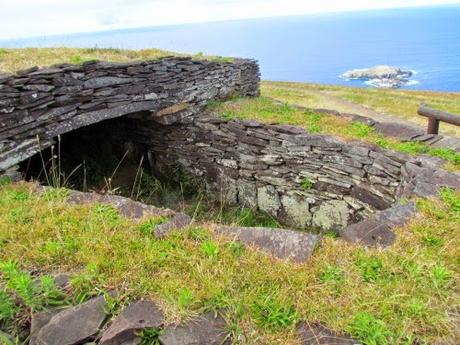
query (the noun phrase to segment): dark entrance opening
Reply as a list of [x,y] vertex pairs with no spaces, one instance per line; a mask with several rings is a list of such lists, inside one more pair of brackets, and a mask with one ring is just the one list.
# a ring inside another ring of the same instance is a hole
[[136,136],[132,131],[136,119],[124,117],[104,121],[66,133],[55,139],[55,144],[50,148],[46,149],[20,164],[20,169],[27,180],[36,180],[43,184],[57,187],[61,186],[84,191],[95,191],[100,193],[117,192],[124,195],[128,194],[134,185],[136,177],[142,169],[147,168],[147,161],[143,159],[146,149],[141,145],[130,139]]

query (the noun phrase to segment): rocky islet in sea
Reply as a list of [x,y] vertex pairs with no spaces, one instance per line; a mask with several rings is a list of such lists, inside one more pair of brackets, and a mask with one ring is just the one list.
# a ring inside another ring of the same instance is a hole
[[413,71],[408,70],[404,70],[400,68],[391,66],[381,65],[370,68],[358,69],[350,70],[342,74],[341,78],[349,80],[366,80],[369,85],[380,88],[400,88],[410,83],[410,78],[414,75]]

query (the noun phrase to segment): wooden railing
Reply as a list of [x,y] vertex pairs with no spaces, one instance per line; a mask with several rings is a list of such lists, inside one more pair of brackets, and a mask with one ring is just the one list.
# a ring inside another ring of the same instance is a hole
[[441,121],[447,123],[455,125],[460,127],[460,115],[450,113],[429,108],[426,104],[422,103],[418,109],[418,114],[428,118],[427,134],[438,134],[439,130],[439,126]]

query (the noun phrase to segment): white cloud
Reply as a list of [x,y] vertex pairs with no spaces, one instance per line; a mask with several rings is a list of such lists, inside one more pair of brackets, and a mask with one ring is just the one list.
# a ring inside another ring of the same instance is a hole
[[0,39],[15,38],[31,36],[41,36],[66,33],[92,31],[124,28],[200,22],[300,14],[341,11],[364,10],[368,9],[431,5],[454,3],[459,3],[460,0],[0,0]]

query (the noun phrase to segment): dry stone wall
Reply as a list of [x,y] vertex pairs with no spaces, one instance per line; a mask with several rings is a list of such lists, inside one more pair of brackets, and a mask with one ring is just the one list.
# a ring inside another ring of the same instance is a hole
[[309,134],[300,128],[286,125],[266,125],[253,121],[226,121],[212,114],[202,114],[192,123],[150,128],[144,123],[138,123],[134,131],[139,134],[138,140],[147,145],[154,160],[152,165],[166,172],[178,163],[196,176],[202,178],[212,190],[221,191],[228,202],[258,209],[296,228],[316,227],[327,230],[341,228],[361,220],[374,211],[386,209],[395,202],[401,183],[403,166],[408,159],[406,155],[384,150],[359,142],[347,143],[328,136]]
[[222,63],[210,61],[198,61],[187,58],[172,57],[153,61],[122,63],[88,62],[81,65],[64,64],[42,69],[36,67],[18,72],[14,75],[0,74],[0,174],[46,147],[51,145],[55,136],[101,121],[134,113],[144,112],[143,116],[158,123],[169,124],[179,120],[186,122],[188,118],[200,111],[210,99],[221,99],[235,94],[251,96],[258,95],[259,69],[256,61],[239,59],[231,63]]
[[[371,219],[386,224],[390,229],[400,224],[392,218],[407,219],[401,213],[414,213],[413,206],[410,212],[405,212],[406,207],[395,202],[415,196],[426,197],[436,196],[441,187],[460,188],[460,174],[449,172],[441,168],[443,164],[442,159],[426,156],[412,157],[406,154],[382,149],[375,145],[357,141],[346,142],[333,137],[308,133],[302,128],[286,125],[267,125],[255,121],[225,120],[217,114],[206,112],[196,115],[192,123],[181,123],[153,128],[139,121],[132,129],[138,134],[137,140],[148,147],[153,167],[164,171],[165,175],[177,164],[205,182],[211,190],[221,192],[227,202],[260,210],[280,220],[287,225],[298,228],[316,227],[323,230],[334,230],[347,229],[348,225],[362,222],[377,212]],[[373,238],[366,241],[386,244],[392,242],[373,234],[367,234]],[[360,230],[369,228],[360,226]]]
[[[293,227],[300,228],[343,229],[368,217],[376,211],[387,209],[402,197],[435,195],[440,186],[460,188],[460,177],[439,168],[442,162],[424,157],[414,158],[360,142],[345,142],[328,136],[309,134],[300,128],[284,125],[268,125],[252,121],[229,121],[203,110],[205,106],[212,99],[223,99],[233,95],[256,96],[259,92],[259,68],[254,60],[235,60],[231,64],[172,57],[153,61],[126,63],[89,62],[82,65],[63,64],[45,69],[34,68],[11,75],[0,75],[0,175],[34,154],[52,144],[56,136],[96,123],[123,116],[130,117],[129,121],[118,121],[125,134],[110,144],[116,146],[121,141],[131,141],[147,151],[149,160],[153,168],[164,172],[168,178],[168,170],[178,165],[204,181],[211,190],[221,192],[227,202],[257,209],[270,215]],[[365,228],[353,228],[353,237],[362,232],[367,233]],[[371,221],[373,226],[379,224],[381,218],[375,216]]]

